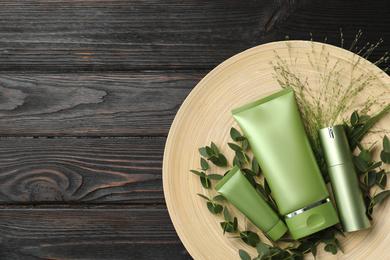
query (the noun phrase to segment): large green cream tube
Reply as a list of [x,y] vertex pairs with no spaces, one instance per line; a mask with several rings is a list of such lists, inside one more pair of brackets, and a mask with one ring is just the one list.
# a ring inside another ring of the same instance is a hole
[[268,237],[274,241],[278,240],[288,230],[284,223],[249,182],[240,170],[238,166],[234,166],[229,172],[215,187],[216,190],[228,200],[250,220],[265,233]]
[[339,221],[336,211],[329,197],[329,192],[323,179],[306,133],[297,107],[293,89],[289,87],[264,98],[245,105],[236,109],[232,110],[232,114],[247,138],[254,153],[267,180],[280,212],[285,218],[286,223],[294,239],[298,239],[314,233],[338,223]]

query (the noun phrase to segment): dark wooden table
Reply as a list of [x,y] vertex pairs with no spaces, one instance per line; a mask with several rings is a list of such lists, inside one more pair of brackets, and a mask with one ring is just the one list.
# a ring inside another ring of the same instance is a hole
[[191,259],[175,232],[165,205],[162,187],[162,163],[164,146],[171,123],[182,102],[198,82],[215,66],[237,53],[254,46],[273,41],[284,40],[287,35],[291,39],[323,41],[340,46],[340,28],[342,28],[346,46],[351,43],[359,30],[364,32],[358,44],[375,43],[382,37],[384,41],[370,57],[373,62],[390,49],[390,2],[386,0],[328,0],[303,1],[285,0],[234,1],[220,0],[185,1],[129,0],[4,0],[0,4],[0,259]]

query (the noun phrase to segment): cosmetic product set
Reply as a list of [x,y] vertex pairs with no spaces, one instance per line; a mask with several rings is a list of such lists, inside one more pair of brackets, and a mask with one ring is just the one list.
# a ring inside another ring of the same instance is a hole
[[247,139],[268,183],[283,220],[279,217],[249,182],[238,167],[234,167],[214,188],[229,201],[271,239],[276,242],[288,229],[295,240],[299,239],[327,228],[341,222],[344,231],[349,232],[369,228],[370,223],[366,215],[365,204],[360,190],[358,177],[352,160],[352,156],[344,129],[342,125],[324,128],[319,131],[319,136],[330,178],[331,185],[338,210],[338,214],[330,198],[330,194],[323,178],[310,144],[297,106],[293,89],[289,87],[261,99],[232,110],[232,114]]

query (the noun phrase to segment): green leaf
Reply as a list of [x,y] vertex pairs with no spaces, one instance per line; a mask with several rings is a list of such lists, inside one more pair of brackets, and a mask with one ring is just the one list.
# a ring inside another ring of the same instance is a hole
[[257,157],[253,157],[252,162],[252,169],[255,174],[258,175],[260,171],[260,167],[256,158]]
[[364,125],[363,123],[359,123],[355,125],[354,124],[353,129],[351,134],[352,136],[356,135],[363,127]]
[[386,153],[390,153],[390,142],[387,136],[385,135],[383,139],[383,149]]
[[241,135],[239,131],[233,127],[231,127],[230,131],[230,135],[232,139],[233,140],[237,142],[238,142],[237,138],[241,137]]
[[207,169],[208,171],[209,166],[207,161],[203,158],[200,158],[200,162],[202,170],[206,171]]
[[207,159],[211,161],[211,162],[217,166],[222,167],[226,166],[227,165],[227,161],[225,157],[221,154],[217,154],[219,155],[212,156]]
[[267,255],[265,256],[271,255],[271,251],[270,250],[266,245],[261,243],[257,243],[256,246],[257,252],[260,254]]
[[343,231],[340,230],[342,229],[335,228],[336,233],[343,237],[345,237],[345,233],[344,235]]
[[354,156],[354,158],[353,156],[354,162],[356,166],[360,172],[366,172],[368,168],[368,164],[365,160],[358,156]]
[[335,245],[331,244],[327,244],[324,249],[326,250],[324,251],[330,252],[334,255],[337,254],[337,247]]
[[213,200],[214,201],[221,201],[226,200],[222,195],[218,195],[214,197]]
[[374,163],[370,163],[368,169],[367,167],[367,171],[370,171],[375,169],[381,166],[382,164],[382,162],[381,161]]
[[326,229],[324,234],[322,238],[324,239],[328,239],[336,237],[335,236],[335,228],[331,227],[330,227]]
[[364,179],[364,183],[369,187],[370,187],[375,184],[376,178],[376,172],[374,171],[371,171],[367,172]]
[[312,241],[308,240],[302,243],[302,244],[298,246],[297,250],[302,253],[305,252],[306,252],[311,248],[312,244],[315,244]]
[[349,141],[351,138],[352,129],[350,128],[348,124],[344,122],[343,124],[346,134],[348,138]]
[[204,172],[200,172],[195,170],[191,170],[189,171],[199,176],[204,178],[206,176]]
[[233,222],[233,227],[234,231],[236,231],[238,227],[238,221],[237,217],[234,217]]
[[247,236],[243,236],[242,239],[245,243],[253,247],[256,247],[256,244],[260,242],[260,240],[259,236],[255,233],[251,231],[243,231],[242,233],[246,235]]
[[224,176],[217,174],[210,174],[206,176],[208,177],[208,178],[212,180],[221,180]]
[[223,234],[225,234],[229,226],[226,222],[220,222],[221,226],[223,229]]
[[223,210],[223,209],[222,205],[216,204],[212,205],[214,204],[210,202],[207,202],[207,206],[210,212],[215,215],[222,212]]
[[242,162],[246,162],[248,160],[246,154],[241,151],[236,151],[236,154],[235,154],[239,161]]
[[240,136],[242,137],[238,137],[237,140],[238,141],[244,141],[248,139],[244,136]]
[[214,210],[214,206],[211,202],[207,202],[207,207],[211,213],[215,215],[216,214]]
[[332,238],[325,238],[321,240],[322,243],[329,244],[333,244],[334,243],[336,239],[334,237]]
[[263,256],[264,258],[264,253],[259,254],[256,258],[252,259],[254,260],[260,260],[264,259]]
[[372,217],[371,216],[373,212],[373,207],[370,208],[371,201],[372,199],[368,196],[367,195],[364,197],[364,201],[366,209],[366,214],[370,221],[371,219],[372,221]]
[[242,141],[242,150],[246,151],[245,150],[247,149],[248,145],[248,140],[246,139]]
[[197,195],[208,201],[211,201],[209,198],[202,194],[200,194],[198,193]]
[[385,189],[387,181],[387,175],[386,175],[384,170],[380,170],[376,175],[376,178],[375,183],[383,190]]
[[369,188],[364,182],[359,181],[360,188],[365,191],[368,192]]
[[343,248],[342,250],[342,246],[338,239],[337,240],[336,238],[335,243],[342,253],[344,253]]
[[271,193],[271,190],[269,186],[268,182],[265,178],[264,180],[264,187],[268,197]]
[[201,185],[202,183],[203,188],[208,189],[212,188],[211,187],[211,183],[210,180],[203,177],[200,177]]
[[220,160],[223,164],[223,166],[227,166],[227,160],[224,155],[220,153],[219,155],[218,153],[218,156]]
[[390,194],[390,190],[385,190],[387,191],[384,191],[376,195],[375,196],[373,199],[374,203],[373,201],[373,206],[374,206],[380,202],[384,199]]
[[316,259],[317,252],[317,248],[315,244],[313,242],[310,246],[311,251],[314,258]]
[[219,151],[216,145],[212,142],[211,141],[211,146],[210,146],[214,153],[215,154],[219,154]]
[[295,255],[299,256],[303,256],[302,252],[298,251],[300,250],[294,249],[289,250]]
[[367,115],[363,116],[359,116],[359,122],[363,122],[369,119],[371,117]]
[[262,195],[265,197],[268,197],[269,193],[268,195],[267,193],[263,187],[263,186],[258,183],[256,183],[256,187],[257,189],[261,194]]
[[248,239],[247,237],[249,245],[253,246],[253,247],[257,246],[255,245],[260,242],[260,240],[259,236],[255,233],[251,233],[248,235]]
[[368,164],[371,160],[371,153],[367,150],[366,149],[362,150],[359,154],[359,157],[366,161]]
[[232,222],[226,223],[228,222],[220,222],[220,224],[224,231],[224,233],[226,232],[231,233],[235,232],[235,230],[233,226],[233,223]]
[[256,175],[252,170],[245,168],[241,170],[246,174],[249,174],[253,176],[257,176]]
[[386,152],[385,152],[383,149],[380,154],[381,161],[385,163],[385,164],[389,164],[390,162],[390,153]]
[[352,151],[356,148],[358,142],[362,139],[365,134],[379,118],[387,112],[390,108],[390,104],[389,104],[376,115],[375,116],[368,119],[365,123],[363,127],[356,133],[352,136],[351,137],[350,143],[350,147]]
[[238,158],[235,156],[233,159],[233,166],[239,166],[237,167],[241,168],[241,164]]
[[223,210],[223,206],[218,204],[215,204],[214,207],[214,212],[217,214],[222,212]]
[[256,182],[253,176],[254,175],[246,174],[245,176],[248,181],[250,182],[253,187],[255,187],[256,186]]
[[271,208],[276,212],[278,212],[278,209],[270,199],[266,200],[266,201]]
[[198,149],[199,153],[203,156],[206,157],[210,156],[209,155],[206,150],[206,147],[202,147]]
[[241,259],[242,260],[251,260],[251,258],[249,254],[245,251],[241,249],[239,249],[239,255]]
[[233,143],[228,143],[228,146],[233,150],[237,152],[241,152],[242,150],[243,149],[239,146]]
[[230,221],[230,216],[228,208],[225,206],[224,209],[223,214],[224,212],[224,218],[226,221]]
[[210,155],[211,156],[215,155],[214,154],[213,150],[208,146],[205,147],[206,151],[207,154],[209,158]]
[[350,120],[351,125],[354,126],[358,123],[359,123],[359,116],[357,111],[355,110],[352,114]]

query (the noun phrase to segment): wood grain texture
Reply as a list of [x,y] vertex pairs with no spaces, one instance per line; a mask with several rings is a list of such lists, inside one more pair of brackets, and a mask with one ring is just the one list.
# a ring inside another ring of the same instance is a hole
[[120,209],[0,209],[0,259],[112,259],[191,259],[180,242],[172,225],[165,207],[129,207]]
[[[7,71],[32,71],[101,71],[136,70],[148,68],[211,68],[228,57],[258,43],[257,39],[262,32],[270,30],[276,24],[272,15],[284,6],[293,6],[285,1],[275,1],[271,0],[259,1],[161,1],[157,0],[139,1],[129,1],[117,0],[111,1],[85,0],[81,1],[65,0],[60,1],[42,0],[33,0],[26,2],[1,2],[0,7],[0,17],[6,18],[0,21],[0,70]],[[286,12],[279,12],[277,20],[281,20],[290,13],[286,7]]]
[[168,72],[151,72],[120,74],[43,74],[26,75],[20,74],[8,74],[0,75],[0,136],[140,136],[166,136],[172,121],[177,111],[184,99],[205,73],[195,72]]
[[386,0],[364,1],[322,1],[318,0],[284,1],[274,0],[252,1],[161,1],[157,0],[137,1],[96,1],[85,0],[81,1],[65,0],[60,1],[42,0],[6,1],[0,3],[0,36],[0,71],[76,72],[83,71],[120,71],[154,69],[187,69],[212,68],[224,60],[237,53],[254,46],[271,41],[283,40],[287,35],[295,39],[309,39],[311,33],[322,38],[336,39],[340,28],[344,28],[347,35],[355,34],[360,29],[372,36],[376,35],[390,41],[390,34],[386,29],[389,19],[387,15],[390,8]]
[[13,204],[72,203],[92,203],[163,204],[164,200],[162,188],[161,166],[165,138],[126,138],[118,139],[112,138],[82,139],[76,138],[55,139],[8,138],[0,140],[0,203]]
[[[356,46],[352,50],[359,50],[367,44],[375,44],[382,39],[384,43],[378,46],[375,52],[370,55],[368,59],[372,62],[376,61],[383,55],[389,51],[390,33],[387,26],[390,22],[390,18],[388,14],[390,10],[390,5],[389,1],[384,0],[364,1],[344,1],[332,0],[328,1],[314,0],[296,8],[286,21],[269,33],[268,37],[274,40],[287,35],[291,40],[308,40],[312,38],[316,41],[323,42],[327,42],[336,46],[342,47],[349,49],[360,29],[363,33]],[[388,64],[380,64],[381,69],[388,67]],[[344,41],[342,45],[340,31],[342,30]]]

